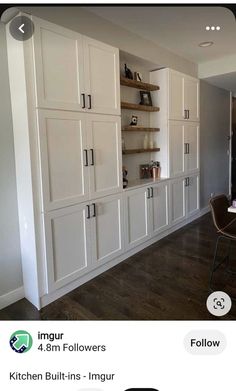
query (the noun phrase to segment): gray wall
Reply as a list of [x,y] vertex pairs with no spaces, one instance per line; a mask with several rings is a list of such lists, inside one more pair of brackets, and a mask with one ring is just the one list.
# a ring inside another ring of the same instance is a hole
[[200,111],[201,121],[200,144],[200,156],[201,178],[200,184],[201,188],[200,199],[200,206],[202,208],[208,205],[209,200],[211,193],[219,194],[222,193],[229,194],[229,157],[227,153],[228,152],[229,144],[228,138],[230,130],[230,93],[224,90],[211,85],[204,81],[201,81],[200,86]]
[[8,76],[5,32],[3,27],[0,23],[0,113],[0,296],[21,286],[22,284],[22,278],[20,258],[19,234],[18,223],[16,188],[13,141],[10,97]]

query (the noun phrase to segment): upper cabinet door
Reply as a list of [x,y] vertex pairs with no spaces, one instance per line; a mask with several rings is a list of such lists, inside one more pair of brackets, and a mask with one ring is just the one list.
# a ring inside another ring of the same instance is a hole
[[187,116],[189,121],[199,121],[200,118],[199,113],[199,80],[186,76],[184,78],[184,110],[188,110],[188,116]]
[[183,92],[184,86],[184,75],[178,72],[177,72],[170,70],[169,77],[169,119],[178,120],[183,120],[184,118],[184,100],[183,102],[184,96]]
[[169,167],[170,177],[172,177],[180,175],[184,173],[184,125],[186,125],[182,122],[176,121],[169,121]]
[[90,194],[92,199],[120,192],[122,189],[122,177],[121,179],[122,167],[121,143],[120,116],[98,115],[92,114],[94,115],[87,115],[86,119],[87,125],[87,137],[91,137],[88,141],[89,148],[88,152],[90,171]]
[[33,37],[34,43],[37,101],[37,107],[42,108],[49,108],[69,110],[83,110],[84,102],[82,94],[84,93],[83,78],[83,51],[82,38],[80,34],[51,23],[42,20],[34,17],[35,32]]
[[88,158],[86,155],[86,135],[85,118],[86,114],[70,112],[50,110],[40,110],[39,115],[39,135],[40,143],[41,165],[43,187],[44,210],[46,211],[71,205],[88,199],[89,185],[88,177],[89,173]]
[[84,37],[84,59],[86,94],[86,109],[91,112],[96,113],[120,115],[120,93],[119,70],[119,53],[118,49],[92,39]]

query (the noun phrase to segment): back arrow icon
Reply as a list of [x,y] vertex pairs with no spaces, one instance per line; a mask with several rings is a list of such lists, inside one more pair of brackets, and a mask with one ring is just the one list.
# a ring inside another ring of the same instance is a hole
[[23,28],[25,24],[23,24],[18,28],[24,35],[24,32]]

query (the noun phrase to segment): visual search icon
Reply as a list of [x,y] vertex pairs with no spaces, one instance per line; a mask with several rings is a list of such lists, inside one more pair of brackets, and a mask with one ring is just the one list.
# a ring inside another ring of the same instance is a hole
[[216,291],[209,295],[207,299],[207,308],[210,313],[216,316],[223,316],[227,314],[230,310],[232,305],[231,297],[230,299],[229,295],[224,292],[220,291]]
[[27,331],[23,330],[17,330],[11,335],[10,340],[10,347],[17,353],[24,353],[30,350],[32,346],[33,342],[33,340],[31,336]]

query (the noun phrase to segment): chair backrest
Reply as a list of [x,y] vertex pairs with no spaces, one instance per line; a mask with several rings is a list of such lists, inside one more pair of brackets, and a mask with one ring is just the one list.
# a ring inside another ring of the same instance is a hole
[[230,204],[229,203],[227,196],[223,194],[210,198],[210,205],[214,224],[217,230],[222,230],[236,217],[232,215],[234,214],[229,213],[228,210],[227,210]]

